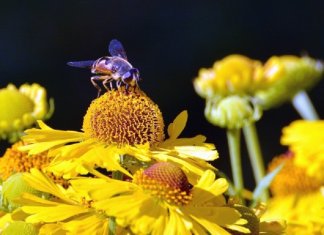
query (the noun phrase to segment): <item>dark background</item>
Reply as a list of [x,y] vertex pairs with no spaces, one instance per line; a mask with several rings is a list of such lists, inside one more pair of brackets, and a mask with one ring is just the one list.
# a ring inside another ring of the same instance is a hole
[[[107,44],[113,38],[117,38],[123,43],[131,63],[140,70],[143,79],[140,86],[159,106],[168,125],[180,111],[187,109],[189,113],[189,121],[182,136],[188,137],[200,133],[206,135],[208,141],[216,144],[221,156],[214,165],[229,174],[230,168],[225,131],[208,123],[203,116],[204,100],[194,93],[192,82],[200,67],[210,67],[214,61],[233,53],[243,54],[252,58],[264,61],[272,55],[292,54],[299,55],[304,52],[316,58],[324,58],[324,1],[233,1],[229,0],[213,1],[205,1],[189,0],[182,3],[161,1],[135,0],[121,1],[95,1],[32,1],[21,3],[14,1],[1,1],[0,13],[0,84],[3,88],[10,82],[18,86],[26,82],[37,82],[46,87],[49,96],[55,98],[56,109],[53,117],[48,123],[54,128],[61,129],[80,130],[83,116],[90,102],[96,97],[97,90],[90,84],[90,71],[67,67],[66,62],[73,60],[82,60],[95,59],[107,54]],[[275,155],[286,150],[278,143],[282,127],[299,117],[289,103],[278,108],[266,112],[257,125],[266,163]],[[322,82],[309,93],[321,116],[324,108],[322,93],[324,86]],[[249,185],[253,185],[251,170],[246,153],[243,157],[246,179]]]

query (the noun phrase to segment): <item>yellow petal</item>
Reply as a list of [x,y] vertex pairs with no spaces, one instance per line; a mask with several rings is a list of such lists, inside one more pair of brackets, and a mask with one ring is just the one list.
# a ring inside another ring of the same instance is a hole
[[30,173],[25,173],[23,177],[26,182],[31,186],[36,189],[40,191],[49,193],[59,198],[68,202],[72,202],[71,201],[68,197],[67,198],[63,191],[65,189],[61,188],[52,181],[45,175],[37,169],[33,168],[34,169],[31,169]]
[[31,223],[48,222],[46,223],[62,221],[68,218],[85,213],[89,211],[89,209],[84,207],[71,205],[59,204],[60,205],[50,207],[38,206],[23,206],[22,209],[25,213],[31,214],[33,215],[28,216],[25,221],[29,223]]
[[187,111],[183,111],[174,119],[173,123],[170,123],[167,130],[169,135],[170,139],[176,139],[181,133],[185,127],[188,118],[188,114]]

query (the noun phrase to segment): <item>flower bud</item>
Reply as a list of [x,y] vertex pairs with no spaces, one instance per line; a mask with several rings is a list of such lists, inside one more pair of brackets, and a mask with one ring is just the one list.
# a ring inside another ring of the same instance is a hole
[[32,224],[21,221],[15,221],[11,223],[2,231],[1,235],[37,235],[38,233],[38,232],[34,225]]
[[267,80],[269,84],[268,88],[261,90],[256,93],[256,97],[264,109],[268,109],[274,106],[279,105],[289,100],[295,96],[299,91],[306,90],[310,88],[317,83],[323,74],[324,70],[323,63],[317,60],[313,59],[309,57],[299,57],[286,55],[284,56],[273,56],[265,63],[264,68],[264,76],[265,80]]
[[217,126],[230,129],[235,129],[242,128],[246,123],[253,122],[259,120],[262,114],[262,110],[260,109],[258,105],[254,105],[252,101],[251,103],[248,98],[236,96],[231,96],[215,101],[211,100],[207,100],[205,110],[205,116],[210,123]]
[[2,189],[2,206],[6,208],[10,211],[12,211],[21,205],[15,202],[15,198],[16,199],[24,193],[28,193],[40,196],[39,195],[43,194],[41,192],[36,190],[27,184],[23,179],[23,173],[18,173],[11,175],[7,180],[3,182]]

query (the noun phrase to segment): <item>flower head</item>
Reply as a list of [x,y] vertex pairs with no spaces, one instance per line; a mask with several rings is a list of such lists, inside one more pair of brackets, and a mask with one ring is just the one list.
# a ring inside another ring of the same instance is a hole
[[0,159],[0,179],[5,180],[10,176],[15,173],[18,173],[27,172],[32,168],[42,169],[46,167],[49,163],[51,159],[51,158],[47,157],[47,152],[39,153],[41,154],[32,155],[28,156],[28,154],[24,152],[19,151],[19,147],[23,146],[25,144],[21,141],[19,141],[11,146],[11,147],[7,149],[3,156]]
[[[47,151],[32,155],[28,155],[28,153],[20,151],[19,148],[25,145],[25,143],[21,141],[18,141],[9,148],[8,148],[4,154],[0,159],[0,178],[3,182],[12,175],[16,173],[20,173],[29,172],[33,167],[42,171],[45,171],[45,169],[50,163],[52,159],[51,157],[48,157],[48,153]],[[65,187],[67,187],[67,181],[61,177],[55,175],[50,172],[45,173],[56,182]]]
[[322,184],[319,180],[314,177],[307,175],[307,171],[304,167],[300,167],[295,165],[294,160],[295,157],[293,152],[288,152],[288,153],[280,155],[274,158],[269,165],[269,172],[270,172],[277,168],[279,165],[284,164],[283,167],[273,180],[270,186],[271,193],[275,196],[281,196],[301,193],[303,194],[312,192],[316,191],[320,188]]
[[194,81],[194,87],[196,91],[201,97],[206,98],[214,98],[219,96],[238,95],[249,95],[253,94],[256,90],[265,85],[263,80],[262,73],[262,66],[261,62],[249,58],[242,55],[231,55],[226,57],[219,61],[215,62],[212,68],[206,69],[204,68],[199,71],[199,75]]
[[194,81],[194,87],[197,93],[202,97],[206,99],[205,116],[208,121],[213,124],[222,127],[230,129],[237,128],[242,128],[246,123],[256,121],[260,119],[262,114],[261,110],[252,98],[256,91],[267,86],[267,81],[264,79],[262,71],[263,71],[261,62],[256,60],[251,59],[242,55],[229,55],[223,59],[215,62],[212,68],[206,69],[204,68],[199,71],[199,75]]
[[324,181],[319,181],[316,177],[310,176],[307,172],[305,167],[297,165],[295,160],[297,156],[292,152],[290,152],[273,159],[269,167],[270,171],[283,163],[284,164],[281,170],[275,177],[270,186],[271,191],[274,195],[270,200],[268,204],[268,208],[264,216],[268,219],[281,219],[287,222],[286,234],[301,234],[305,235],[322,234],[324,230],[324,196],[320,191]]
[[19,138],[23,131],[31,126],[38,120],[43,120],[48,118],[52,113],[53,109],[52,105],[51,108],[47,102],[46,89],[35,83],[31,85],[25,84],[21,86],[17,89],[14,85],[10,84],[5,88],[0,89],[0,107],[1,111],[0,116],[0,138],[5,139],[9,139],[9,141],[14,142]]
[[314,235],[319,235],[323,234],[324,228],[324,212],[323,208],[324,202],[324,197],[322,193],[318,190],[312,193],[300,194],[292,194],[284,196],[276,196],[272,198],[268,203],[268,207],[266,212],[263,217],[268,220],[285,220],[287,224],[286,232],[287,234]]
[[158,107],[144,92],[139,89],[136,89],[132,92],[128,92],[123,89],[121,90],[111,90],[92,102],[84,118],[83,127],[86,136],[97,139],[108,145],[110,144],[125,145],[137,145],[149,143],[151,145],[162,142],[164,139],[164,123],[162,114]]
[[305,170],[310,177],[314,177],[318,181],[323,184],[324,182],[324,146],[323,142],[324,138],[324,121],[310,121],[301,120],[293,122],[288,126],[283,129],[283,134],[281,138],[281,143],[288,146],[290,150],[294,153],[294,164],[299,167]]
[[240,225],[247,223],[245,220],[240,219],[240,214],[233,208],[226,206],[226,202],[223,194],[227,189],[228,185],[225,179],[215,179],[215,174],[209,170],[205,171],[197,183],[191,186],[180,168],[169,163],[158,163],[144,170],[139,170],[135,175],[132,182],[121,181],[112,179],[99,175],[99,178],[72,179],[71,183],[76,190],[85,191],[89,192],[89,196],[93,201],[93,206],[98,210],[104,211],[106,215],[115,217],[117,224],[123,227],[131,229],[134,234],[222,234],[230,235],[224,228],[230,228],[236,231],[242,231],[248,234],[249,230]]
[[294,97],[299,91],[308,89],[318,82],[324,72],[324,67],[322,62],[313,59],[309,57],[300,57],[288,55],[282,56],[274,56],[269,59],[264,66],[264,76],[265,80],[269,81],[267,88],[258,91],[256,96],[263,108],[268,109],[274,106],[279,105]]
[[124,160],[128,161],[137,160],[151,164],[155,162],[172,162],[182,168],[191,182],[197,180],[202,174],[205,169],[214,169],[207,161],[216,159],[218,155],[213,144],[205,143],[205,137],[200,135],[190,138],[178,138],[185,126],[187,119],[187,113],[183,111],[167,129],[169,138],[164,140],[163,125],[160,109],[138,88],[126,90],[122,88],[117,90],[110,90],[103,96],[92,102],[84,119],[83,132],[54,130],[39,121],[40,129],[29,129],[23,139],[30,144],[20,149],[29,150],[29,154],[35,154],[49,150],[48,156],[56,156],[47,169],[59,175],[63,175],[67,178],[81,174],[87,174],[89,168],[100,167],[112,171],[119,171],[131,177],[131,175],[123,165]]

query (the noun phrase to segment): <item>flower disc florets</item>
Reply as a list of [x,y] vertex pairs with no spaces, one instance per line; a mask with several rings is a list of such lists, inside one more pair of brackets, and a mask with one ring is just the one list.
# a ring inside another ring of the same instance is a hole
[[46,167],[50,162],[51,158],[48,157],[46,152],[29,156],[28,153],[19,151],[19,147],[24,146],[24,143],[20,141],[11,146],[11,148],[8,148],[4,154],[0,159],[0,178],[1,180],[5,180],[13,174],[15,173],[22,172],[28,172],[32,168],[42,169]]
[[282,170],[278,173],[272,182],[270,186],[271,191],[274,196],[295,195],[293,194],[299,193],[303,194],[316,191],[321,187],[321,182],[314,177],[309,176],[304,168],[294,165],[294,155],[292,152],[288,152],[288,153],[278,156],[273,159],[269,165],[269,170],[270,172],[276,168],[281,164],[284,163]]
[[149,191],[153,195],[158,198],[172,204],[181,205],[185,205],[190,201],[192,196],[190,192],[190,185],[186,176],[184,172],[179,167],[167,162],[161,162],[153,165],[145,170],[141,170],[137,171],[134,177],[133,182],[141,186],[145,190]]
[[84,133],[90,137],[95,138],[107,144],[128,145],[145,144],[149,142],[151,146],[164,140],[164,124],[161,112],[156,104],[142,91],[138,88],[130,89],[126,91],[124,87],[122,87],[116,90],[110,90],[100,97],[92,102],[84,118],[83,127]]

